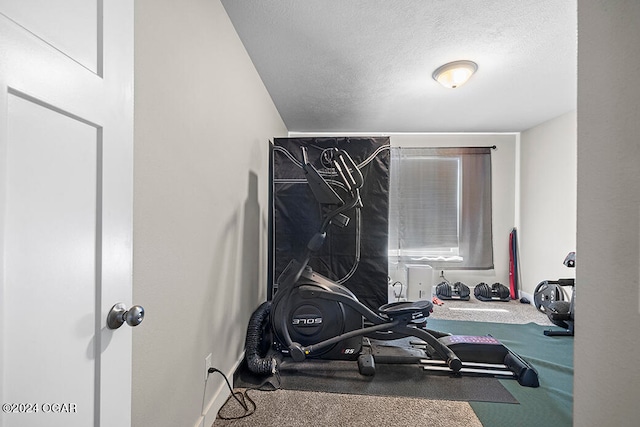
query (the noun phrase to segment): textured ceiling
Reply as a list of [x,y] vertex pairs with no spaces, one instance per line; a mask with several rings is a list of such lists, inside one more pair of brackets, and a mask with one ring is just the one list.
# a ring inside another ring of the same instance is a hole
[[[289,131],[314,132],[515,132],[524,130],[576,108],[577,44],[577,0],[221,0]],[[433,70],[444,63],[462,59],[474,60],[480,68],[467,84],[457,89],[445,89],[431,78]]]

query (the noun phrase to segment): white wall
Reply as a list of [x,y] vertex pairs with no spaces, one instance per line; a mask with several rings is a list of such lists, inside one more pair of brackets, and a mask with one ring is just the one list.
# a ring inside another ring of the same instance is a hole
[[[146,308],[145,322],[134,330],[133,369],[133,425],[137,427],[211,426],[218,409],[228,394],[221,377],[215,374],[205,383],[205,358],[210,352],[215,367],[230,375],[242,354],[247,323],[255,307],[266,298],[266,229],[268,186],[268,140],[275,136],[285,136],[287,131],[282,121],[219,1],[185,0],[135,0],[135,154],[134,223],[134,301]],[[209,410],[206,419],[201,415]]]
[[565,267],[562,262],[567,254],[576,249],[577,135],[576,112],[573,111],[539,125],[522,133],[520,140],[520,186],[519,251],[521,290],[532,296],[538,283],[544,280],[556,280],[560,278],[575,278],[575,270]]
[[577,284],[574,393],[574,426],[636,426],[640,417],[640,287],[640,86],[633,79],[640,67],[640,1],[585,0],[578,2],[578,100],[577,269]]

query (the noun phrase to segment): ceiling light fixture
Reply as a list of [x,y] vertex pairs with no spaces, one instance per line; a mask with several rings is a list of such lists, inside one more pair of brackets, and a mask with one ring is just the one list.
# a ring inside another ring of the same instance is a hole
[[468,60],[459,60],[461,61],[456,61],[445,64],[437,68],[433,73],[432,77],[442,85],[448,88],[456,88],[463,85],[476,71],[478,67],[476,63]]

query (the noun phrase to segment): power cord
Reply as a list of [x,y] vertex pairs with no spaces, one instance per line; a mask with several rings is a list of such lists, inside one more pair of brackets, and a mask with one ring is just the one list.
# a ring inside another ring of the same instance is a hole
[[218,411],[217,418],[225,420],[232,420],[241,419],[249,416],[253,414],[257,408],[255,403],[248,394],[248,390],[241,392],[234,392],[228,379],[225,374],[216,368],[211,367],[207,370],[209,374],[215,373],[219,373],[224,379],[231,394],[228,398],[223,405],[223,407],[226,406],[229,401],[232,397],[238,402],[245,412],[244,414],[236,417],[227,417],[222,415]]
[[[391,285],[393,288],[394,297],[396,298],[396,301],[400,301],[402,297],[403,293],[403,289],[404,287],[403,283],[399,281],[396,281]],[[401,286],[400,287],[400,292],[398,293],[397,294],[395,288],[397,285]]]
[[[234,392],[228,379],[224,373],[216,368],[210,367],[207,372],[210,374],[217,373],[223,377],[231,394],[222,406],[216,417],[223,420],[233,420],[245,418],[251,415],[256,411],[257,407],[256,403],[253,400],[248,394],[249,390],[268,391],[274,391],[280,388],[281,382],[280,374],[277,370],[275,373],[275,384],[269,379],[265,380],[261,385],[255,388],[251,388],[247,389],[243,392]],[[232,397],[238,402],[245,412],[244,414],[236,417],[228,417],[221,415],[222,409],[228,404]]]

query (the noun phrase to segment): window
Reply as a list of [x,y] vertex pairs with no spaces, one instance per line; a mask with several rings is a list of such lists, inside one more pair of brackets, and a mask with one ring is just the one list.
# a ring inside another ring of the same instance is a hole
[[389,241],[389,256],[391,262],[430,265],[435,268],[470,269],[493,269],[492,233],[491,228],[491,157],[489,148],[395,148],[391,148]]

